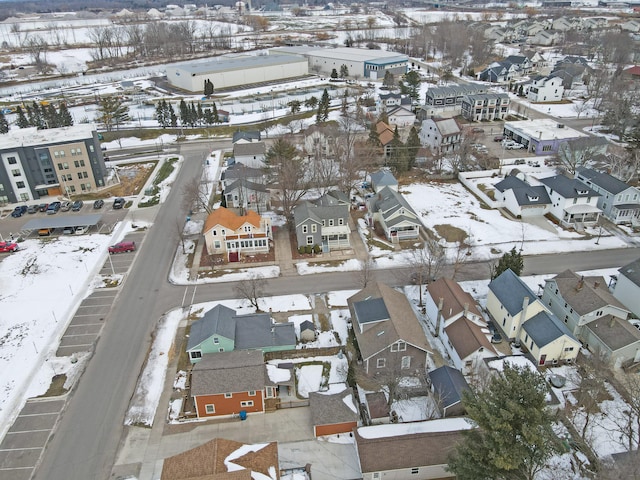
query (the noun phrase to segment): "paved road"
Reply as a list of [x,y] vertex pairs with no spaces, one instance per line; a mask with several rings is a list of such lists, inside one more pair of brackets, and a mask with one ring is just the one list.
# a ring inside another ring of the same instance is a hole
[[[41,465],[34,478],[40,480],[80,480],[108,478],[123,432],[123,418],[150,342],[150,335],[158,319],[169,309],[191,302],[192,294],[196,303],[235,296],[232,283],[200,285],[195,289],[169,284],[167,278],[177,239],[176,221],[184,219],[185,213],[181,206],[181,187],[201,171],[203,151],[212,147],[210,142],[205,145],[186,145],[181,147],[186,161],[168,197],[138,252],[129,276],[108,318],[94,355],[70,400],[58,428],[46,450]],[[636,258],[640,253],[639,249],[623,249],[609,251],[540,256],[525,259],[525,273],[553,273],[569,268],[580,270],[622,265]],[[360,279],[357,273],[332,273],[301,277],[283,277],[268,280],[267,294],[305,293],[359,288]],[[471,263],[464,266],[456,275],[458,280],[487,278],[489,270],[485,263]],[[391,284],[406,283],[409,273],[407,268],[376,272],[376,278]]]

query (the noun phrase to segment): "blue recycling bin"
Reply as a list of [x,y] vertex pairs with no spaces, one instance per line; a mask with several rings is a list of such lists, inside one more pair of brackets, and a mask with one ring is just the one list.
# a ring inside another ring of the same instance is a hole
[[245,410],[241,410],[239,413],[239,419],[243,421],[247,419],[247,411]]

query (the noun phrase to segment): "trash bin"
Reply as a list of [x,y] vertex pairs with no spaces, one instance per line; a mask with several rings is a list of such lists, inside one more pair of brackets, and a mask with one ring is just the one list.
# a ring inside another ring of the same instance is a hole
[[247,419],[247,411],[245,410],[241,410],[239,413],[239,419],[243,421]]

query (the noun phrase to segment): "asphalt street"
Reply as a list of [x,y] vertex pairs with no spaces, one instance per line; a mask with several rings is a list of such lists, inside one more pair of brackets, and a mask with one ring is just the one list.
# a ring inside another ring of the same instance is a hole
[[[154,326],[164,313],[191,301],[195,303],[237,296],[232,283],[203,284],[195,288],[169,284],[167,278],[178,240],[177,226],[185,217],[181,192],[183,186],[201,172],[204,153],[223,145],[210,141],[204,143],[181,145],[185,161],[167,199],[139,248],[127,279],[106,321],[94,355],[70,399],[56,431],[46,449],[41,464],[34,477],[39,480],[80,480],[109,478],[113,462],[124,432],[123,419],[149,346]],[[568,268],[579,270],[619,266],[637,258],[640,254],[637,248],[598,252],[578,252],[567,254],[530,257],[525,260],[525,273],[556,273]],[[268,281],[266,294],[312,293],[359,288],[362,280],[357,273],[346,272],[274,278]],[[486,262],[466,263],[456,275],[456,280],[489,278],[489,270]],[[388,284],[406,284],[410,273],[407,268],[375,271],[376,278]],[[452,274],[450,269],[443,274]]]

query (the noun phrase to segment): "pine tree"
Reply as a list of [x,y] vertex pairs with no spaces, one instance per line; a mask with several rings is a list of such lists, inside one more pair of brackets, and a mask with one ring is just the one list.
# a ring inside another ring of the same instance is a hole
[[31,105],[26,106],[27,110],[27,114],[30,126],[33,126],[41,129],[45,128],[45,124],[44,119],[40,105],[37,102],[33,101]]
[[336,69],[334,68],[333,68],[330,75],[331,79],[337,79],[338,77],[338,73]]
[[387,87],[389,89],[393,88],[395,85],[395,78],[393,74],[388,70],[387,70],[384,77],[383,81],[383,85]]
[[405,149],[407,161],[407,169],[410,170],[414,167],[417,155],[421,147],[421,144],[416,127],[412,126],[405,144]]
[[203,110],[202,105],[201,103],[198,103],[197,108],[197,124],[202,124],[204,121],[204,114]]
[[44,126],[45,129],[52,128],[58,128],[58,113],[53,105],[50,104],[43,107],[42,111]]
[[408,164],[401,139],[400,138],[397,125],[395,126],[393,138],[391,142],[391,148],[389,156],[389,164],[394,170],[397,174],[401,174],[408,170]]
[[325,88],[318,104],[318,108],[316,120],[316,123],[320,123],[324,122],[328,120],[330,103],[330,98],[327,89]]
[[308,108],[311,110],[315,109],[318,104],[318,100],[317,97],[313,96],[309,97],[311,98],[306,99],[304,103],[306,108]]
[[9,130],[9,125],[7,120],[5,116],[1,111],[0,114],[0,134],[4,134],[8,132]]
[[381,142],[380,142],[376,127],[376,122],[372,122],[370,126],[368,140],[369,143],[375,146],[381,146]]
[[461,480],[515,479],[534,480],[536,475],[545,465],[548,459],[559,451],[560,443],[552,428],[553,418],[545,403],[548,387],[544,378],[535,370],[518,366],[511,366],[505,361],[503,373],[493,376],[483,391],[466,391],[463,395],[463,403],[469,416],[478,427],[463,431],[463,439],[456,447],[454,453],[449,457],[447,469]]
[[155,116],[158,123],[163,129],[167,127],[166,109],[164,107],[164,100],[160,100],[156,105],[155,112]]
[[413,70],[405,74],[404,78],[406,83],[406,87],[407,93],[413,100],[417,100],[419,97],[419,91],[421,83],[421,78],[417,71]]
[[493,279],[497,278],[501,274],[508,269],[511,269],[516,275],[520,275],[524,267],[522,253],[516,250],[515,245],[511,250],[511,251],[504,254],[500,259],[498,263],[493,270],[491,277]]
[[72,116],[68,109],[66,102],[61,102],[59,105],[58,120],[59,126],[63,127],[70,126],[74,124]]
[[342,78],[343,79],[348,77],[349,76],[349,72],[348,68],[346,64],[342,64],[340,68],[340,78]]
[[30,124],[21,106],[18,106],[16,109],[17,118],[16,123],[19,128],[26,128],[30,126]]
[[206,79],[204,83],[204,94],[206,97],[210,97],[214,92],[214,86],[212,82],[208,79]]
[[112,131],[114,126],[118,129],[120,125],[130,120],[128,112],[128,108],[118,96],[105,96],[100,99],[98,120],[103,123],[108,131]]
[[189,124],[189,108],[183,98],[180,102],[179,106],[180,118],[181,125],[186,126]]
[[218,110],[216,105],[215,102],[212,105],[212,114],[213,122],[216,123],[220,123],[220,120]]

